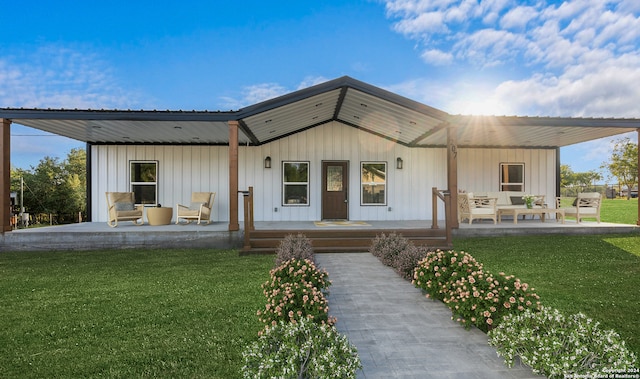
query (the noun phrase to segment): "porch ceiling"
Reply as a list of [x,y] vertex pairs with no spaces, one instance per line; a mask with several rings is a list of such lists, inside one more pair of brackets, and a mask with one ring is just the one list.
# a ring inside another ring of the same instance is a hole
[[260,145],[328,122],[335,121],[397,142],[407,146],[447,146],[447,126],[457,127],[458,146],[463,147],[539,147],[553,148],[620,134],[640,128],[640,119],[612,119],[493,116],[467,116],[453,115],[348,77],[343,77],[241,109],[227,112],[191,111],[72,110],[30,109],[1,108],[0,116],[18,124],[93,144],[229,144],[229,121],[239,121],[239,144]]

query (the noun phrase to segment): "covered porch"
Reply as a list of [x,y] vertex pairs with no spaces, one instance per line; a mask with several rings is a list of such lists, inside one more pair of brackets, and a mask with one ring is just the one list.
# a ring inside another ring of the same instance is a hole
[[[432,247],[445,235],[444,248],[450,241],[446,234],[460,234],[470,227],[460,224],[451,209],[457,209],[457,197],[452,195],[446,208],[432,200],[431,187],[456,195],[459,188],[467,191],[498,190],[498,162],[527,162],[530,174],[522,189],[552,198],[559,195],[560,147],[640,130],[640,119],[541,118],[535,117],[453,115],[348,77],[343,77],[235,111],[173,111],[0,109],[0,232],[4,241],[14,241],[16,248],[30,244],[10,235],[22,235],[22,231],[12,231],[10,220],[10,125],[16,123],[87,142],[87,214],[98,226],[105,217],[104,193],[108,191],[129,191],[128,163],[137,160],[161,162],[160,182],[155,184],[161,193],[152,204],[175,204],[197,189],[191,183],[197,181],[206,191],[216,191],[216,223],[209,229],[190,229],[178,226],[178,231],[165,230],[175,240],[159,243],[196,246],[200,242],[207,247],[247,245],[239,242],[245,237],[239,194],[245,188],[255,186],[261,190],[255,202],[256,210],[255,235],[271,230],[280,233],[290,224],[321,238],[353,237],[356,230],[365,240],[384,230],[392,231],[407,223],[417,223],[403,230],[431,240]],[[121,225],[109,234],[80,229],[75,236],[86,241],[85,246],[108,246],[111,241],[102,241],[99,236],[110,235],[116,246],[151,246],[163,240],[162,236]],[[362,182],[358,171],[363,162],[383,163],[388,180],[385,184],[383,201],[364,201],[361,195]],[[288,161],[307,165],[304,203],[290,203],[285,194],[281,170],[274,168]],[[340,188],[352,191],[336,202],[325,200],[324,162],[352,162],[352,169]],[[344,220],[369,220],[365,228],[339,226],[336,230],[316,226],[311,220],[326,218],[324,206],[331,207],[340,203],[345,207]],[[49,234],[50,246],[66,243],[74,247],[73,236],[57,228],[61,235]],[[548,221],[542,229],[569,228]],[[499,233],[514,226],[490,224]],[[430,219],[450,221],[433,229]],[[432,211],[440,211],[440,217],[431,217]],[[276,240],[277,233],[263,238]],[[517,231],[527,227],[519,222]]]
[[[236,249],[242,252],[244,247],[244,226],[238,231],[229,231],[227,222],[217,222],[207,225],[175,225],[151,226],[147,224],[139,226],[124,222],[116,228],[110,228],[106,222],[85,222],[85,223],[16,230],[0,235],[0,251],[48,251],[157,248],[195,248]],[[317,246],[318,242],[311,239],[317,251],[367,251],[372,239],[380,233],[396,232],[410,238],[428,233],[431,228],[431,221],[418,220],[396,221],[373,221],[367,220],[344,225],[321,224],[312,221],[294,222],[280,221],[266,222],[255,222],[255,232],[266,231],[272,232],[277,231],[282,236],[293,233],[322,234],[332,237],[345,233],[352,237],[353,242],[359,239],[364,243],[354,246],[337,246],[326,248]],[[640,233],[639,226],[584,221],[579,224],[570,219],[563,224],[554,220],[548,220],[544,223],[537,219],[527,219],[514,224],[507,219],[497,225],[490,221],[475,221],[470,225],[462,222],[459,228],[453,230],[453,237],[477,237],[535,235],[570,235]],[[273,249],[254,249],[253,252],[269,252]],[[443,221],[440,226],[444,228]]]

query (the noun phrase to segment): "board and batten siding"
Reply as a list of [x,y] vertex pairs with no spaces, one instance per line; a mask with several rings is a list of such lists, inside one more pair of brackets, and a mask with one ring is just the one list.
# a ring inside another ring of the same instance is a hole
[[[316,221],[321,219],[322,161],[349,161],[349,220],[430,220],[432,216],[432,187],[447,189],[447,165],[445,148],[410,148],[340,123],[332,122],[259,146],[239,146],[239,190],[254,188],[254,221]],[[159,161],[158,203],[175,208],[176,203],[189,204],[191,192],[200,191],[216,192],[212,221],[229,222],[228,146],[107,145],[94,145],[92,149],[91,175],[92,185],[92,220],[107,221],[105,191],[129,191],[129,162],[133,160]],[[515,149],[468,149],[460,148],[458,152],[458,188],[469,191],[497,191],[499,183],[499,163],[525,163],[526,190],[536,194],[546,194],[550,200],[555,193],[555,150]],[[309,161],[310,206],[287,206],[282,204],[282,161]],[[387,162],[387,176],[386,205],[360,205],[360,162]],[[244,220],[242,196],[238,195],[240,220]],[[396,160],[399,156],[404,161],[403,170],[396,169]],[[439,218],[444,219],[444,206],[439,201],[438,210]],[[264,160],[268,155],[271,159],[271,169],[264,168]]]
[[495,192],[500,190],[500,163],[524,163],[524,176],[525,192],[534,195],[545,195],[546,201],[550,207],[554,207],[554,198],[556,194],[556,149],[492,149],[460,148],[458,152],[458,189],[467,192]]

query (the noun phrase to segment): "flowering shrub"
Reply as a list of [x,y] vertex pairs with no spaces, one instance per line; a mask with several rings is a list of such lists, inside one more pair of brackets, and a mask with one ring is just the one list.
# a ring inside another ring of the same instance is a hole
[[297,235],[289,234],[281,241],[276,251],[276,265],[280,265],[288,260],[295,259],[304,260],[306,259],[313,260],[313,250],[311,242],[304,234],[298,233]]
[[441,300],[452,310],[453,318],[460,322],[466,327],[473,325],[486,332],[498,323],[504,315],[516,312],[521,312],[526,309],[539,307],[539,297],[529,286],[513,276],[506,276],[503,272],[496,276],[484,270],[482,265],[466,252],[445,251],[439,251],[427,253],[427,257],[420,262],[414,272],[414,285],[425,290],[428,297]]
[[317,269],[314,263],[310,260],[304,260],[292,259],[270,271],[271,279],[262,285],[263,292],[267,299],[265,309],[258,312],[259,320],[265,323],[267,327],[274,326],[280,321],[293,322],[303,318],[307,318],[317,323],[335,325],[335,319],[328,316],[328,303],[323,291],[329,287],[330,283],[326,271]]
[[369,251],[372,255],[376,256],[382,263],[388,266],[394,267],[398,256],[401,252],[407,249],[411,245],[410,241],[401,235],[393,232],[387,235],[383,233],[381,235],[377,235],[373,241]]
[[393,267],[397,271],[399,275],[405,279],[410,280],[413,278],[414,271],[419,261],[425,258],[429,251],[426,247],[417,247],[411,244],[407,248],[398,253]]
[[472,256],[464,252],[448,251],[437,250],[434,252],[429,252],[425,258],[419,262],[415,269],[412,283],[417,287],[426,291],[428,297],[440,300],[444,300],[451,290],[453,284],[459,278],[464,278],[473,272],[477,272],[482,271],[482,265],[475,260]]
[[356,348],[349,343],[346,337],[338,333],[334,327],[327,325],[321,325],[302,319],[298,322],[290,323],[280,322],[275,326],[270,328],[243,352],[243,356],[245,363],[242,369],[244,378],[356,378],[356,371],[362,367]]
[[503,272],[496,276],[486,271],[474,271],[465,278],[459,278],[452,284],[450,292],[443,301],[448,304],[457,320],[467,327],[474,325],[485,332],[498,324],[505,315],[522,312],[527,309],[538,309],[540,305],[539,296],[533,292],[533,288],[530,289],[527,283],[523,283],[513,276],[506,276]]
[[582,314],[576,314],[566,317],[555,309],[543,307],[539,311],[527,310],[519,314],[505,316],[500,324],[489,332],[489,344],[497,347],[498,354],[504,357],[507,365],[512,367],[516,355],[520,356],[521,361],[532,368],[534,372],[553,378],[574,377],[613,377],[606,374],[636,370],[637,357],[627,349],[618,334],[611,330],[602,330],[597,323]]

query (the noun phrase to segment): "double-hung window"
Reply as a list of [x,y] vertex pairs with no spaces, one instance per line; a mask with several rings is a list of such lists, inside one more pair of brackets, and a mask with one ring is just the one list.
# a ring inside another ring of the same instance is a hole
[[386,205],[386,182],[387,162],[361,162],[361,205]]
[[283,198],[282,200],[283,206],[292,206],[309,205],[309,162],[290,162],[283,162],[283,175],[282,190]]
[[500,191],[516,191],[523,192],[525,187],[524,178],[524,163],[500,163]]
[[158,193],[158,161],[130,161],[130,182],[131,190],[134,194],[136,204],[149,205],[157,205]]

